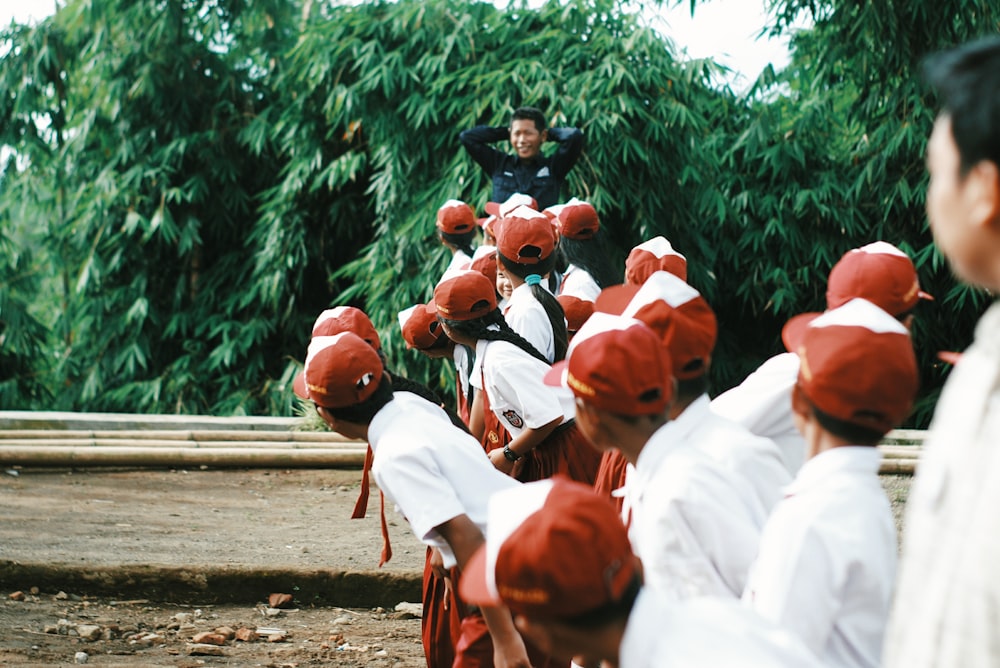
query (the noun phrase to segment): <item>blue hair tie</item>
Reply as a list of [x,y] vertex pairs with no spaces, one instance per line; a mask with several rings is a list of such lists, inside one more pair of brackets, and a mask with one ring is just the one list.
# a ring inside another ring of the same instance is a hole
[[537,274],[530,274],[525,277],[525,281],[529,286],[541,284],[542,280],[541,276]]

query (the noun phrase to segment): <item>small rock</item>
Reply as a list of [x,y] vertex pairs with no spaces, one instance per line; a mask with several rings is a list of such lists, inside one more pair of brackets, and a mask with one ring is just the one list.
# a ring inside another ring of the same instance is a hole
[[207,644],[189,643],[187,646],[188,655],[196,656],[225,656],[225,652],[224,648],[216,645]]
[[129,643],[144,646],[149,646],[163,644],[165,641],[164,637],[154,633],[146,633],[132,638]]
[[14,601],[24,601],[26,597],[25,593],[22,591],[15,591],[9,595],[9,598]]
[[182,624],[190,622],[194,616],[190,613],[183,613],[176,613],[171,619]]
[[259,639],[256,630],[244,627],[242,627],[235,631],[235,637],[236,641],[253,642]]
[[85,652],[79,651],[81,652],[76,652],[74,656],[74,660],[76,664],[84,664],[88,663],[89,655]]
[[78,635],[84,640],[92,642],[100,639],[102,629],[99,625],[87,624],[81,624],[76,627]]
[[34,596],[35,596],[39,595],[40,591],[38,587],[37,586],[33,586],[29,589],[29,593]]
[[196,644],[208,644],[220,646],[225,644],[226,638],[222,635],[207,631],[196,634],[192,639],[192,642]]
[[290,607],[293,601],[293,597],[291,594],[283,593],[273,593],[269,595],[269,606],[272,608],[286,608]]
[[230,627],[226,626],[222,626],[215,629],[214,630],[215,633],[222,636],[227,640],[232,640],[236,634],[235,630]]
[[333,625],[348,625],[352,624],[352,620],[350,616],[346,615],[343,615],[333,620]]
[[55,624],[48,624],[43,627],[43,632],[46,634],[58,634],[59,627]]
[[401,615],[396,618],[404,619],[413,618],[422,618],[423,604],[405,602],[401,602],[395,606],[395,611]]
[[281,616],[283,613],[283,611],[277,608],[268,607],[263,610],[265,617],[273,618]]
[[182,624],[177,628],[178,633],[184,634],[193,632],[197,630],[197,625],[190,623]]
[[67,600],[69,597],[65,592],[61,591],[60,591],[54,596],[54,600]]
[[279,643],[287,641],[287,635],[282,632],[274,633],[267,636],[267,643]]

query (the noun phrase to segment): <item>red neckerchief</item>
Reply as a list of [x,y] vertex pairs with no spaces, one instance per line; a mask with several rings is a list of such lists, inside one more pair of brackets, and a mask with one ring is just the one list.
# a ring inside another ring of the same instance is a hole
[[[363,467],[361,486],[360,492],[350,519],[360,519],[365,517],[370,491],[370,472],[373,462],[374,453],[370,445],[368,445]],[[380,557],[379,568],[391,559],[392,553],[385,514],[385,499],[384,494],[380,489],[380,520],[383,545]]]

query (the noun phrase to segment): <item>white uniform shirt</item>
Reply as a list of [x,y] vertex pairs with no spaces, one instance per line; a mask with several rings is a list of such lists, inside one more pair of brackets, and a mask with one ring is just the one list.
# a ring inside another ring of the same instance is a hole
[[[463,345],[455,345],[453,352],[453,361],[458,377],[458,390],[462,393],[463,397],[467,397],[469,393],[471,378],[471,369],[474,365],[474,361],[471,357],[472,353],[469,348]],[[470,362],[473,362],[471,367]]]
[[539,428],[561,417],[561,423],[575,417],[575,402],[569,389],[547,386],[542,380],[550,367],[516,346],[505,341],[479,340],[476,351],[477,360],[482,360],[483,378],[491,410],[501,421],[514,438],[526,428]]
[[794,353],[783,353],[769,359],[753,372],[739,385],[717,396],[711,403],[712,412],[740,424],[755,435],[771,439],[778,446],[783,462],[791,475],[795,475],[805,461],[806,451],[805,441],[795,426],[791,404],[792,390],[796,382],[800,367],[799,356]]
[[454,272],[468,268],[472,261],[472,258],[461,249],[456,249],[453,254],[452,258],[443,275],[447,275]]
[[739,476],[752,487],[766,515],[784,496],[784,487],[791,482],[792,476],[785,467],[778,449],[773,441],[753,434],[740,425],[715,414],[711,410],[708,395],[703,395],[690,404],[674,422],[680,434],[695,446],[708,454],[726,469]]
[[808,459],[787,491],[788,497],[775,508],[762,533],[758,557],[752,567],[743,600],[759,614],[794,633],[829,667],[879,667],[896,571],[897,549],[895,528],[891,507],[877,475],[882,454],[874,447],[838,447]]
[[601,289],[589,272],[570,263],[563,275],[558,294],[575,297],[585,301],[595,301],[600,293]]
[[419,540],[441,551],[446,567],[454,566],[456,561],[449,545],[436,531],[436,527],[464,513],[485,534],[488,500],[493,493],[519,484],[516,480],[498,471],[489,460],[476,439],[452,425],[442,410],[419,397],[401,391],[374,416],[369,426],[368,437],[374,453],[372,474],[379,488],[404,516]]
[[554,337],[551,323],[542,304],[535,299],[528,284],[524,283],[513,290],[504,313],[505,320],[514,331],[530,343],[552,363],[554,359],[555,352]]
[[647,585],[669,600],[681,600],[699,596],[739,597],[744,588],[749,567],[756,555],[764,514],[750,488],[693,445],[675,422],[669,422],[655,432],[643,448],[626,482],[625,501],[631,512],[629,536],[635,552],[643,562],[644,578]]
[[798,639],[732,600],[713,598],[701,598],[678,602],[666,601],[647,588],[641,591],[629,616],[619,650],[619,668],[813,668],[821,665]]
[[982,668],[1000,665],[1000,304],[994,304],[977,324],[975,340],[952,371],[940,397],[907,504],[900,580],[887,639],[884,665],[889,668],[936,667]]

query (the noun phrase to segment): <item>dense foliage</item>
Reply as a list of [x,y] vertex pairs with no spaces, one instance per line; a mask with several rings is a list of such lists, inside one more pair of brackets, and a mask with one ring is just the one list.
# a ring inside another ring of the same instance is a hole
[[158,412],[289,413],[290,387],[316,313],[332,304],[351,303],[365,308],[381,331],[392,365],[421,380],[443,379],[448,369],[404,349],[395,322],[396,311],[427,298],[448,257],[433,235],[434,212],[447,198],[463,198],[481,211],[489,193],[486,179],[458,146],[457,132],[478,123],[503,124],[514,105],[533,104],[545,109],[553,123],[582,127],[588,147],[569,179],[569,191],[595,203],[619,256],[644,238],[663,233],[689,258],[691,282],[708,296],[719,314],[722,333],[713,371],[716,389],[730,385],[779,347],[779,324],[799,310],[822,307],[825,274],[844,250],[880,238],[911,251],[925,282],[938,299],[919,319],[916,335],[926,370],[922,424],[942,378],[932,352],[965,347],[986,297],[956,284],[930,242],[923,214],[923,147],[934,111],[915,73],[922,54],[997,27],[998,11],[985,1],[922,3],[903,13],[891,3],[775,0],[775,31],[784,30],[799,12],[808,12],[816,27],[796,38],[793,64],[786,72],[764,76],[745,97],[714,86],[712,62],[675,62],[667,41],[619,1],[587,0],[500,9],[489,3],[403,1],[345,6],[282,0],[110,0],[94,3],[75,0],[36,27],[11,26],[0,38],[10,48],[0,59],[0,142],[15,148],[0,184],[0,407]]

